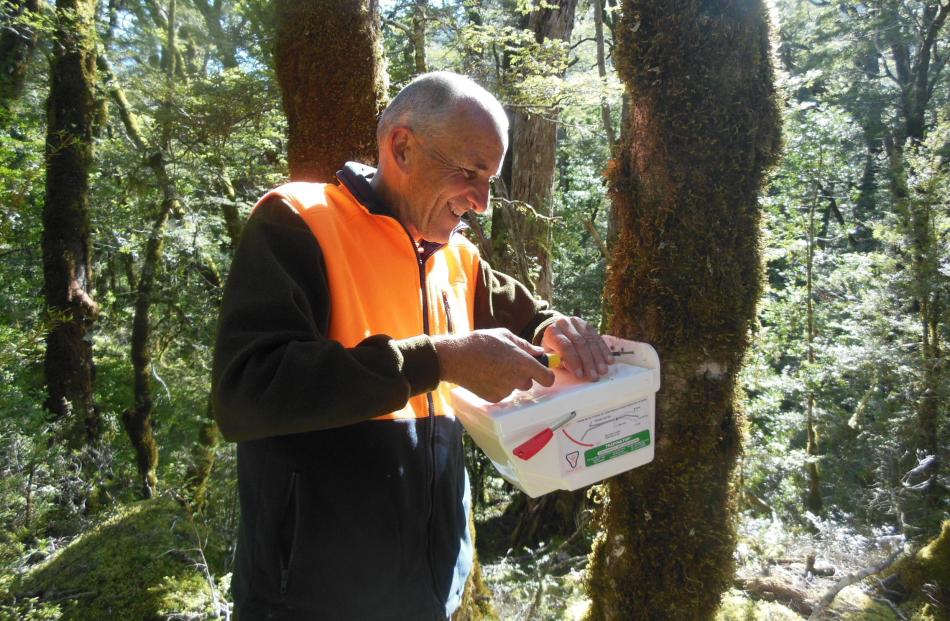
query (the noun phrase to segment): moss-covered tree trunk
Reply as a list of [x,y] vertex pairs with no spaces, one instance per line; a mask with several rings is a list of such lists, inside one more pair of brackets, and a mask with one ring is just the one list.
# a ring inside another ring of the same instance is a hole
[[737,373],[754,319],[761,280],[758,197],[765,169],[775,161],[779,143],[779,118],[774,93],[766,11],[762,1],[625,0],[616,34],[618,71],[632,100],[629,124],[610,172],[611,194],[617,207],[620,229],[608,281],[614,334],[652,343],[662,360],[663,386],[657,398],[655,462],[610,480],[601,534],[594,548],[590,570],[591,620],[667,619],[696,621],[711,618],[733,577],[734,519],[730,491],[743,426],[736,400]]
[[381,61],[380,30],[377,0],[328,0],[321,2],[302,2],[295,0],[276,0],[275,64],[283,98],[283,106],[288,122],[288,159],[291,179],[301,181],[333,181],[337,172],[348,159],[370,163],[376,160],[376,120],[381,109],[385,92],[385,71]]
[[39,11],[39,0],[13,0],[9,5],[6,23],[0,31],[0,109],[8,107],[11,100],[19,96],[22,90],[29,62],[37,41],[37,31],[26,22]]
[[47,336],[45,366],[48,397],[44,405],[56,419],[65,420],[66,443],[75,450],[96,443],[101,435],[101,418],[93,396],[94,369],[91,332],[99,308],[93,297],[89,205],[89,176],[93,154],[92,126],[95,113],[95,0],[58,0],[56,10],[55,45],[51,46],[50,87],[47,109],[48,124],[46,143],[46,189],[43,213],[43,238],[44,290],[51,328]]
[[[511,167],[508,197],[513,203],[500,212],[503,235],[493,235],[493,252],[497,269],[513,274],[530,286],[540,298],[551,300],[553,291],[551,256],[551,218],[554,214],[552,199],[556,158],[558,112],[556,108],[530,110],[518,108],[512,114],[511,139]],[[538,45],[550,40],[566,42],[570,40],[575,20],[576,0],[559,0],[538,5],[528,14],[526,28],[532,32]]]
[[151,498],[157,491],[158,446],[153,433],[152,417],[154,409],[151,386],[152,368],[151,313],[155,283],[161,264],[166,226],[172,214],[181,210],[174,182],[168,171],[167,160],[171,145],[172,123],[172,93],[176,72],[176,16],[177,0],[169,0],[167,13],[165,46],[168,62],[165,67],[165,93],[159,131],[161,138],[157,149],[148,144],[141,131],[139,122],[122,89],[116,81],[108,57],[101,55],[98,59],[98,65],[105,79],[108,94],[116,105],[128,136],[144,161],[152,170],[162,198],[154,213],[148,238],[142,251],[142,266],[138,278],[132,278],[136,292],[131,338],[132,382],[134,403],[122,415],[122,422],[134,450],[143,498]]
[[915,611],[911,618],[924,620],[945,621],[950,620],[950,520],[944,520],[939,530],[940,532],[914,553],[899,560],[886,571],[884,579],[879,583],[880,591],[884,592],[886,597],[905,602],[903,608]]
[[154,438],[152,420],[154,405],[151,388],[152,362],[151,324],[150,316],[155,281],[162,257],[165,228],[172,211],[177,205],[177,200],[172,194],[163,200],[152,223],[151,231],[144,250],[143,264],[137,287],[131,344],[131,354],[133,365],[134,406],[123,413],[122,422],[136,453],[136,462],[142,486],[141,491],[144,498],[151,498],[157,491],[158,446]]
[[[807,479],[807,489],[804,495],[804,508],[815,515],[820,515],[823,508],[820,480],[818,438],[814,413],[815,409],[816,397],[814,389],[809,387],[806,399],[806,461],[805,468]],[[816,245],[815,215],[817,196],[817,191],[809,207],[806,268],[806,333],[807,361],[810,366],[815,364],[815,338],[816,334],[813,289],[815,243]]]

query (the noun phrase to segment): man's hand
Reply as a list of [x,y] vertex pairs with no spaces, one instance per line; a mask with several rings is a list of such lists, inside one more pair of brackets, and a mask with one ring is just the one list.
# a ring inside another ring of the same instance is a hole
[[586,377],[595,382],[599,376],[608,373],[608,365],[613,363],[613,357],[608,347],[596,330],[589,326],[583,319],[576,317],[561,317],[548,327],[543,334],[541,344],[547,350],[560,354],[563,366],[580,378]]
[[441,379],[462,386],[487,401],[496,402],[503,399],[516,389],[526,390],[532,386],[532,379],[545,386],[553,384],[555,374],[532,357],[542,354],[544,350],[515,335],[505,328],[477,330],[461,336],[434,336],[433,340],[439,359],[441,370]]

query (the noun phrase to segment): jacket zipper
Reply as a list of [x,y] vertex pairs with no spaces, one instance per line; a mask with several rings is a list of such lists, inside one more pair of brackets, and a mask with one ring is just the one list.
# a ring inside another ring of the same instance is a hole
[[[281,553],[280,594],[282,598],[286,595],[289,581],[290,570],[296,546],[296,542],[299,524],[298,515],[298,506],[299,500],[297,492],[297,472],[292,472],[289,489],[284,505],[284,511],[289,514],[291,502],[293,500],[293,505],[292,509],[293,513],[292,519],[294,520],[288,554],[286,560]],[[284,519],[290,517],[285,515]]]
[[[435,447],[434,434],[435,419],[433,395],[431,391],[426,394],[428,427],[427,434],[428,451],[426,466],[429,496],[429,503],[426,520],[427,526],[427,558],[429,566],[432,587],[435,594],[439,591],[434,569],[433,548],[431,540],[435,500]],[[439,245],[430,251],[417,244],[407,230],[407,234],[413,251],[416,255],[419,271],[419,281],[422,303],[423,333],[430,336],[430,328],[428,314],[428,295],[426,283],[425,265],[429,258],[443,246]]]
[[[435,443],[434,439],[435,433],[435,418],[433,397],[431,391],[426,394],[427,401],[428,439],[429,457],[427,461],[429,496],[429,505],[427,515],[427,554],[433,589],[437,594],[438,591],[434,569],[433,550],[431,539],[435,500]],[[419,253],[419,265],[420,285],[422,296],[423,328],[425,334],[430,334],[430,328],[428,314],[428,297],[425,272],[425,264],[432,253]]]

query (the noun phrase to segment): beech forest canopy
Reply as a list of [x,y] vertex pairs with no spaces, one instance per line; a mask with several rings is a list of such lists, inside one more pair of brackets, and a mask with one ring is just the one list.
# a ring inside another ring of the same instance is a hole
[[[307,111],[318,101],[358,120],[374,113],[419,73],[445,69],[470,76],[499,98],[511,119],[510,147],[487,214],[470,213],[467,234],[492,266],[515,276],[563,312],[582,316],[608,333],[622,300],[639,294],[624,282],[624,196],[647,176],[624,185],[623,149],[632,154],[650,108],[631,84],[689,85],[694,76],[666,72],[676,62],[636,65],[663,46],[663,20],[653,21],[646,3],[612,0],[373,0],[350,2],[370,40],[367,59],[349,52],[350,34],[339,34],[344,46],[291,68],[299,46],[320,43],[287,28],[311,3],[281,0],[0,0],[0,619],[226,618],[238,517],[234,445],[221,441],[210,414],[210,367],[219,302],[242,227],[258,197],[295,174],[326,175],[338,151],[372,166],[373,126],[306,137]],[[950,164],[950,4],[912,0],[774,0],[748,13],[768,24],[775,96],[782,132],[758,199],[759,238],[744,241],[761,251],[761,267],[742,270],[750,290],[761,289],[736,382],[737,467],[723,482],[737,520],[736,589],[714,596],[720,619],[789,617],[950,619],[950,411]],[[612,501],[604,485],[532,502],[502,479],[476,447],[466,443],[479,556],[476,604],[464,608],[463,618],[572,619],[609,617],[586,573]],[[877,565],[892,556],[902,589],[855,583],[829,604],[820,601],[844,574]],[[731,132],[761,132],[759,109],[753,104],[730,115],[747,121],[697,134],[689,139],[710,144]],[[750,169],[770,158],[755,151],[720,154],[723,162]],[[660,101],[655,117],[693,123],[700,107],[668,110]],[[287,89],[288,71],[314,76],[292,102]],[[749,3],[700,3],[705,14],[727,13]],[[682,145],[661,144],[655,157],[672,160]],[[658,5],[672,23],[683,7],[673,1]],[[709,279],[726,252],[706,257]],[[731,72],[769,75],[751,64]],[[643,618],[680,618],[655,610]]]

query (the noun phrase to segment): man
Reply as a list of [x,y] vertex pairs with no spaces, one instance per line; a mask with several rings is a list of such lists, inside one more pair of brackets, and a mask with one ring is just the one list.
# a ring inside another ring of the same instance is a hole
[[350,164],[339,173],[339,185],[291,183],[267,194],[253,210],[234,261],[222,304],[213,375],[216,419],[225,438],[237,442],[241,520],[232,589],[240,619],[443,620],[457,609],[473,558],[469,532],[469,487],[463,461],[460,426],[451,413],[450,384],[460,385],[493,402],[537,382],[550,386],[554,374],[533,358],[547,349],[561,354],[566,368],[594,380],[606,371],[611,357],[599,335],[580,319],[557,316],[513,279],[492,271],[458,230],[464,213],[488,209],[490,179],[499,172],[507,145],[507,121],[502,107],[491,95],[463,76],[441,72],[420,76],[394,99],[379,121],[379,169]]

